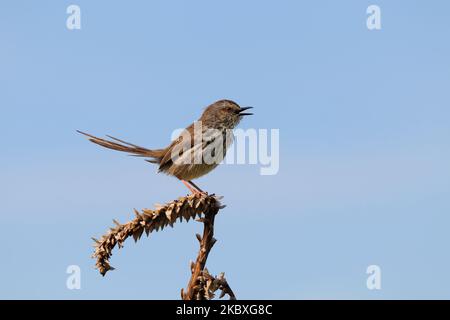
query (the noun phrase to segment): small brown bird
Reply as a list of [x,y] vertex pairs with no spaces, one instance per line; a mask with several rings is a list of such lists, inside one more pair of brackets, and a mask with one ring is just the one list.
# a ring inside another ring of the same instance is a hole
[[224,159],[227,150],[233,140],[232,128],[235,128],[242,118],[244,116],[253,114],[243,112],[253,107],[241,107],[236,103],[230,100],[219,100],[206,108],[200,118],[185,129],[168,147],[161,149],[147,149],[110,136],[106,136],[113,140],[102,139],[80,131],[76,131],[89,137],[90,141],[107,148],[130,153],[131,155],[150,158],[145,161],[153,163],[159,164],[159,171],[176,177],[182,181],[191,192],[195,194],[204,192],[191,181],[208,173],[212,170]]

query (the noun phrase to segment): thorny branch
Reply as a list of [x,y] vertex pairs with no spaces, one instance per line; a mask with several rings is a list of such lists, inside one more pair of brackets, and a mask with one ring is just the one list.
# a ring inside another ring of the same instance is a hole
[[140,238],[145,230],[147,237],[153,231],[163,230],[168,225],[172,227],[178,218],[180,222],[184,219],[187,221],[198,217],[197,221],[203,222],[204,226],[203,237],[197,234],[197,238],[200,243],[200,250],[196,262],[192,264],[191,269],[192,274],[187,288],[186,293],[182,292],[182,298],[186,300],[194,300],[213,299],[215,291],[221,290],[220,299],[226,294],[230,295],[230,299],[235,299],[235,295],[229,286],[225,278],[223,273],[216,277],[211,276],[205,267],[207,258],[212,247],[216,241],[213,236],[214,228],[214,219],[219,210],[224,207],[220,203],[220,198],[214,195],[191,195],[180,198],[164,205],[157,205],[154,210],[148,209],[141,210],[141,212],[134,210],[136,217],[132,220],[122,225],[114,219],[116,226],[112,228],[98,240],[93,237],[95,250],[93,256],[96,260],[96,267],[103,276],[110,270],[114,270],[109,261],[112,255],[112,250],[117,246],[122,249],[124,241],[132,235],[136,243]]

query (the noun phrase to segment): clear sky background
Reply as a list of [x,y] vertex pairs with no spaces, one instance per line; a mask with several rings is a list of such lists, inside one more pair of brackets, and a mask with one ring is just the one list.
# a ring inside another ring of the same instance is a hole
[[[449,1],[235,1],[13,1],[0,2],[0,244],[0,298],[115,299],[178,299],[189,278],[189,260],[196,258],[198,244],[194,234],[202,229],[199,223],[180,224],[137,242],[127,241],[123,250],[115,251],[110,263],[118,269],[102,278],[94,267],[91,236],[100,237],[116,218],[123,223],[133,217],[132,209],[149,207],[186,195],[187,189],[174,178],[156,174],[156,168],[143,161],[94,146],[74,132],[78,128],[98,135],[109,134],[152,148],[166,145],[174,128],[184,127],[199,116],[203,107],[218,99],[227,98],[255,107],[255,115],[241,123],[242,128],[278,128],[280,132],[280,172],[274,176],[261,176],[257,165],[225,165],[197,181],[204,189],[224,196],[226,207],[216,219],[217,242],[208,261],[208,269],[215,274],[224,271],[238,298],[285,299],[344,298],[450,298],[450,216],[450,36]],[[66,27],[66,7],[74,2],[81,7],[82,30],[69,31]],[[366,26],[366,9],[371,3],[381,6],[382,31],[369,31]],[[73,264],[81,266],[81,290],[66,289],[66,267]],[[382,290],[368,290],[366,268],[375,263],[382,270]]]

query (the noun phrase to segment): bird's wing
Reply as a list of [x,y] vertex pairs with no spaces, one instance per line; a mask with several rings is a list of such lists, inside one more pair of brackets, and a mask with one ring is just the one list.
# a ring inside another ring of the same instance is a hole
[[[222,131],[216,130],[207,131],[202,134],[201,143],[195,144],[193,125],[191,125],[175,140],[171,144],[166,150],[165,154],[161,160],[159,170],[164,171],[174,164],[192,164],[211,163],[213,162],[218,163],[222,161],[225,156],[226,151],[233,141],[233,136],[227,132],[225,136]],[[185,137],[189,141],[184,141]]]

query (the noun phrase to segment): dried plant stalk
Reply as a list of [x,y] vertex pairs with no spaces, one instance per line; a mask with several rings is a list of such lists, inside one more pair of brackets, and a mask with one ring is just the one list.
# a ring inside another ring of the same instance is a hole
[[135,241],[139,240],[145,230],[148,237],[151,232],[161,230],[168,225],[172,227],[178,218],[181,223],[183,219],[187,221],[196,217],[200,217],[202,213],[206,212],[213,209],[218,210],[222,207],[220,203],[219,198],[214,195],[207,195],[199,194],[197,195],[191,195],[180,198],[164,205],[157,205],[157,208],[153,210],[148,209],[144,209],[140,212],[134,210],[136,216],[133,220],[123,224],[113,220],[116,226],[112,228],[98,240],[93,237],[95,250],[93,256],[96,260],[96,267],[103,276],[110,270],[114,269],[109,262],[113,248],[117,245],[122,249],[124,241],[132,235]]
[[219,298],[221,298],[227,293],[232,301],[236,299],[234,294],[226,280],[223,273],[216,277],[211,276],[205,266],[209,253],[216,241],[214,237],[214,225],[215,215],[218,213],[219,207],[211,207],[206,211],[204,213],[204,218],[199,219],[204,225],[203,236],[196,235],[200,245],[200,249],[195,263],[192,263],[191,268],[192,273],[186,291],[181,290],[181,296],[183,300],[209,300],[215,297],[214,291],[221,290],[221,294]]
[[96,260],[96,267],[103,276],[110,270],[114,269],[109,262],[112,255],[112,251],[116,245],[122,249],[124,241],[131,235],[135,241],[139,240],[144,232],[148,237],[151,232],[161,230],[168,225],[172,227],[176,221],[189,220],[198,217],[197,221],[203,222],[204,226],[203,238],[197,234],[197,238],[200,243],[200,250],[196,262],[192,264],[191,269],[192,274],[185,295],[182,289],[182,299],[189,300],[202,300],[214,298],[216,290],[221,290],[220,299],[226,294],[230,295],[230,299],[235,299],[235,295],[229,286],[225,278],[223,273],[216,277],[211,276],[205,267],[207,258],[212,247],[216,241],[213,236],[214,228],[214,219],[219,210],[224,207],[220,202],[220,198],[214,195],[197,194],[179,198],[164,205],[157,205],[154,210],[144,209],[141,212],[134,210],[136,216],[133,220],[123,224],[113,220],[116,226],[112,228],[98,240],[93,237],[95,250],[93,256]]

